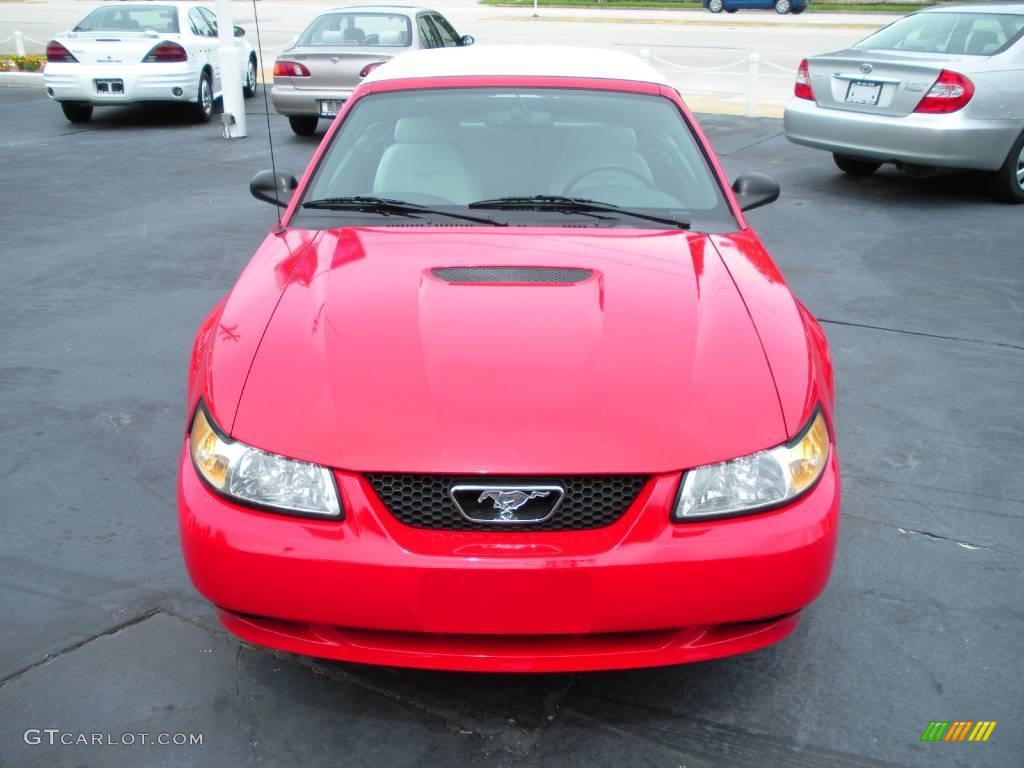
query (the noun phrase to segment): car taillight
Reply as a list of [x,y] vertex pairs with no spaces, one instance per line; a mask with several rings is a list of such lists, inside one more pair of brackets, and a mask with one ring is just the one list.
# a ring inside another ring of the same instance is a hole
[[46,51],[46,56],[47,62],[77,63],[77,59],[72,55],[70,51],[61,44],[56,41],[51,41],[47,44]]
[[974,85],[967,77],[948,70],[942,70],[931,88],[914,110],[918,113],[950,113],[962,109],[970,101],[974,94]]
[[186,50],[180,45],[176,43],[167,41],[158,44],[152,48],[142,61],[145,63],[159,63],[182,62],[187,61],[188,58]]
[[385,63],[384,61],[378,61],[376,62],[372,62],[368,64],[362,68],[359,74],[360,78],[365,78],[368,74],[381,65]]
[[808,62],[805,58],[800,64],[797,71],[794,87],[794,95],[798,98],[810,100],[814,100],[814,94],[810,82]]
[[309,77],[311,74],[307,67],[300,63],[288,61],[276,61],[274,65],[273,75],[281,77]]

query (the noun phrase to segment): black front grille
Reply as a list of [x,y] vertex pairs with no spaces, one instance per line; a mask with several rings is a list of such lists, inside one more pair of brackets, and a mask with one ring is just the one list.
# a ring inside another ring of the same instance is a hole
[[431,271],[435,276],[450,283],[491,284],[574,284],[587,279],[593,274],[589,269],[574,268],[509,266],[477,266],[475,267],[456,267],[436,268]]
[[[629,475],[563,476],[555,477],[510,477],[372,473],[365,476],[385,506],[399,522],[416,528],[465,531],[557,531],[591,529],[607,526],[618,520],[633,502],[647,480],[647,476]],[[544,522],[519,526],[476,523],[463,517],[452,501],[448,491],[456,484],[486,485],[490,483],[500,486],[517,485],[561,485],[566,489],[563,501],[552,517]]]

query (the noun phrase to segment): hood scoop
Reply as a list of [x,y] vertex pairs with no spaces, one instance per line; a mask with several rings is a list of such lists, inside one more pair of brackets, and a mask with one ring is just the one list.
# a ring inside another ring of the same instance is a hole
[[507,284],[554,285],[575,284],[583,281],[592,276],[593,270],[578,268],[539,267],[533,266],[478,266],[474,267],[453,267],[432,269],[432,275],[451,284]]

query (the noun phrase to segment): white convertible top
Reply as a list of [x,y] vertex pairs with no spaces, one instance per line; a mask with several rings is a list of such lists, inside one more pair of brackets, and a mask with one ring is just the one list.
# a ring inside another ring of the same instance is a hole
[[501,76],[594,78],[637,81],[665,85],[670,85],[664,76],[638,57],[620,51],[562,46],[496,45],[472,45],[463,47],[454,47],[416,51],[400,55],[373,70],[363,82],[373,82],[401,79],[464,76]]
[[954,13],[961,12],[1004,14],[1024,14],[1024,2],[1008,2],[1007,0],[981,1],[965,2],[925,7],[921,9],[930,13],[941,12],[950,12]]

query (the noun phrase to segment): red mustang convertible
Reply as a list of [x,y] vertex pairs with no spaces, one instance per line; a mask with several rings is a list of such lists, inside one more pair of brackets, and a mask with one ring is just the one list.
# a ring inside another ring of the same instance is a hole
[[839,522],[840,477],[834,440],[832,368],[826,339],[816,320],[794,297],[742,212],[776,199],[779,185],[762,174],[741,175],[731,186],[679,93],[643,61],[621,53],[575,49],[475,46],[410,53],[373,70],[347,102],[300,179],[265,170],[251,182],[255,197],[283,206],[282,220],[196,334],[189,375],[187,420],[179,466],[180,527],[187,571],[229,630],[252,642],[301,654],[375,664],[458,670],[531,672],[623,668],[683,663],[751,651],[785,638],[827,583]]

